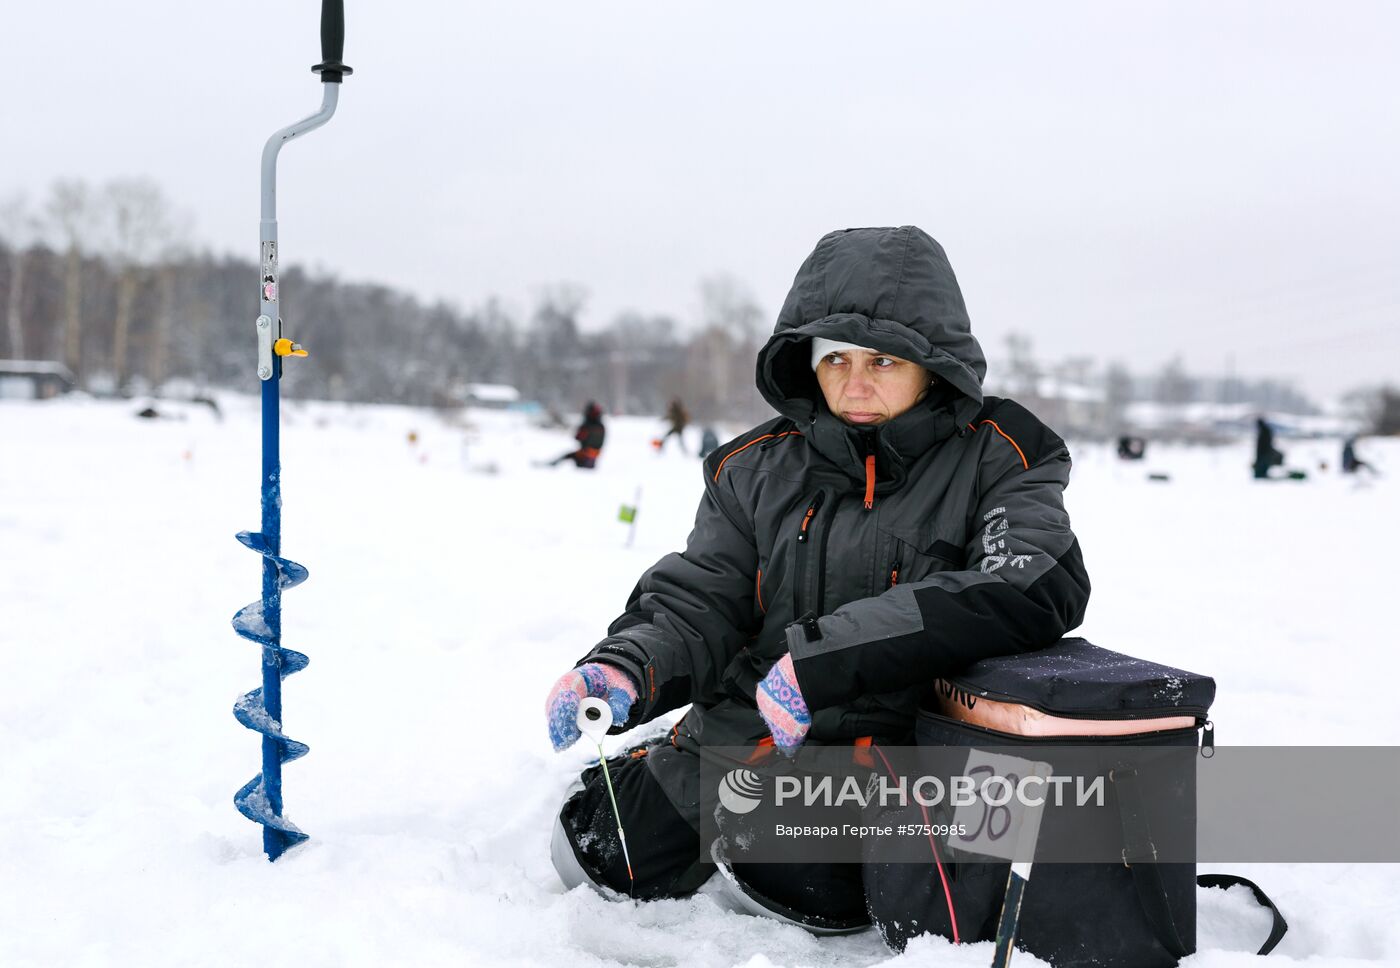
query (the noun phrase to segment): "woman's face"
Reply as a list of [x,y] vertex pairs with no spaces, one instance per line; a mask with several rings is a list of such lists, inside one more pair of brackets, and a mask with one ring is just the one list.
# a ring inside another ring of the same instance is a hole
[[927,395],[933,376],[918,364],[887,354],[857,349],[832,352],[820,361],[816,370],[816,377],[829,408],[840,419],[853,426],[873,426],[882,424],[910,409]]

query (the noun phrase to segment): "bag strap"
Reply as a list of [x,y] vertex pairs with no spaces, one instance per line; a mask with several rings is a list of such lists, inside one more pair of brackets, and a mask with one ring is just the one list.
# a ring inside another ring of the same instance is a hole
[[[1181,938],[1156,858],[1157,852],[1151,839],[1135,768],[1121,763],[1110,772],[1110,779],[1119,790],[1118,805],[1123,837],[1123,863],[1130,869],[1142,908],[1159,942],[1171,954],[1178,959],[1190,954]],[[1275,948],[1289,927],[1275,903],[1252,881],[1233,874],[1206,874],[1195,877],[1198,887],[1217,887],[1244,886],[1250,889],[1258,903],[1272,912],[1273,920],[1269,936],[1257,953],[1265,956]]]
[[1137,889],[1139,900],[1157,939],[1168,952],[1178,959],[1185,957],[1190,954],[1180,936],[1160,872],[1156,863],[1149,862],[1130,865],[1134,883]]
[[1143,911],[1158,941],[1173,957],[1180,959],[1191,953],[1182,940],[1170,904],[1160,869],[1156,863],[1157,851],[1152,841],[1134,766],[1120,763],[1108,774],[1118,791],[1117,804],[1122,833],[1122,861],[1131,873]]
[[1249,888],[1258,903],[1271,911],[1273,920],[1269,936],[1258,952],[1259,955],[1267,955],[1274,949],[1287,932],[1289,926],[1277,906],[1256,883],[1250,880],[1234,874],[1206,874],[1196,876],[1197,886],[1210,888],[1214,887],[1227,888],[1234,886],[1243,886]]

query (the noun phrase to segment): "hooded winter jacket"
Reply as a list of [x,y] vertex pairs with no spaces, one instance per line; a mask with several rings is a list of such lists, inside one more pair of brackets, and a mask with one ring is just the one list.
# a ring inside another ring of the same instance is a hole
[[[979,658],[1047,647],[1082,621],[1090,586],[1062,499],[1071,466],[1065,443],[1015,402],[982,396],[985,359],[974,336],[953,271],[939,243],[915,227],[840,230],[824,237],[803,264],[757,365],[757,386],[781,416],[716,449],[704,462],[705,491],[685,551],[664,557],[643,575],[607,637],[580,661],[606,661],[629,671],[642,687],[628,726],[692,703],[671,738],[678,749],[754,745],[769,734],[756,709],[755,688],[772,665],[788,651],[813,720],[808,743],[837,742],[868,735],[896,742],[909,737],[921,694],[936,678],[956,672]],[[828,411],[811,368],[809,339],[818,336],[854,343],[920,363],[939,378],[931,393],[915,407],[877,427],[850,427]]]

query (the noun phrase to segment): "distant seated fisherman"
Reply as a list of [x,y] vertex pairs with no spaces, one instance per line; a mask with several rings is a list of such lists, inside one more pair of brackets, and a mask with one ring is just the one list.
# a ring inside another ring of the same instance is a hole
[[551,466],[567,461],[572,461],[576,467],[584,469],[594,469],[605,439],[605,427],[602,421],[602,407],[594,401],[590,401],[584,406],[583,419],[575,435],[579,448],[562,455],[551,462]]
[[1344,442],[1341,458],[1342,471],[1346,474],[1356,474],[1363,470],[1374,475],[1378,473],[1373,465],[1361,459],[1357,453],[1357,436],[1353,435],[1347,438]]
[[[554,832],[553,857],[563,881],[650,900],[693,893],[716,869],[700,839],[700,751],[721,746],[794,752],[802,743],[849,744],[867,736],[888,744],[910,743],[922,689],[983,657],[1045,648],[1081,622],[1091,589],[1062,498],[1071,463],[1064,441],[1020,405],[982,394],[985,362],[944,249],[917,227],[845,229],[825,236],[800,268],[772,335],[758,356],[758,387],[780,416],[719,447],[704,462],[705,490],[686,549],[660,559],[641,579],[606,637],[556,683],[546,702],[550,738],[560,751],[580,738],[575,719],[581,698],[597,697],[610,703],[618,732],[690,704],[669,737],[609,762],[631,858],[630,877],[601,771],[589,769],[562,807]],[[733,864],[733,871],[774,913],[799,923],[863,925],[867,918],[859,864]]]

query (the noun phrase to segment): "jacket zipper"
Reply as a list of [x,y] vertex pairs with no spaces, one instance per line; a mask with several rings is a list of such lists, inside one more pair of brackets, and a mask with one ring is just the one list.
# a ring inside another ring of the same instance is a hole
[[901,566],[900,556],[897,550],[895,556],[891,565],[889,577],[888,588],[893,588],[898,582],[899,571]]
[[819,546],[817,556],[817,566],[819,570],[817,584],[817,612],[818,616],[826,614],[824,606],[827,549],[829,536],[837,509],[839,505],[839,501],[833,501],[820,535]]
[[824,499],[824,492],[818,492],[806,512],[802,521],[800,531],[797,540],[800,543],[805,543],[808,538],[808,528],[814,516],[820,508]]
[[825,491],[818,491],[811,501],[803,517],[797,539],[796,578],[794,596],[794,614],[801,617],[812,610],[806,606],[806,590],[809,573],[809,554],[808,549],[810,534],[809,530],[816,515],[824,502]]
[[864,507],[867,511],[873,509],[876,478],[876,452],[878,448],[878,430],[867,434],[861,434],[862,445],[865,452],[864,461],[865,478]]
[[[822,601],[824,597],[825,561],[829,526],[822,530],[815,551],[818,572],[815,608],[811,607],[803,594],[809,580],[812,552],[808,550],[815,526],[819,524],[817,516],[825,502],[825,491],[817,493],[804,515],[797,541],[798,549],[797,575],[795,613],[800,616],[812,611],[818,616],[822,614]],[[836,502],[832,502],[831,508],[836,508]]]

